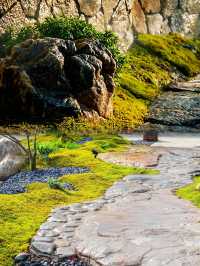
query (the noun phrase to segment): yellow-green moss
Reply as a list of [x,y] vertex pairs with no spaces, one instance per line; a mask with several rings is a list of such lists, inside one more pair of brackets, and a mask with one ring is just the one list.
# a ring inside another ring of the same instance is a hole
[[195,179],[194,177],[193,183],[184,187],[180,189],[176,192],[178,196],[186,200],[188,200],[192,202],[195,205],[200,208],[200,177],[196,177]]
[[184,74],[189,77],[193,76],[199,73],[200,71],[199,56],[198,51],[199,53],[199,43],[194,40],[188,39],[177,34],[172,34],[168,35],[161,36],[147,35],[140,35],[139,40],[142,44],[146,48],[153,54],[158,57],[162,60],[169,63],[172,66],[174,66]]
[[114,113],[112,120],[115,121],[116,124],[119,129],[130,128],[134,128],[142,124],[146,115],[147,115],[148,110],[146,101],[142,99],[136,97],[125,92],[122,88],[120,89],[118,88],[113,99]]
[[[48,185],[39,183],[33,184],[28,187],[28,193],[16,195],[0,195],[0,266],[12,266],[12,257],[22,251],[26,251],[30,240],[43,221],[44,222],[52,208],[59,205],[67,204],[89,200],[99,197],[113,182],[128,174],[137,173],[152,172],[148,170],[125,167],[105,163],[98,159],[95,159],[91,151],[93,147],[103,152],[107,150],[118,151],[127,149],[128,142],[117,136],[95,136],[93,141],[87,143],[74,150],[68,149],[60,149],[51,154],[50,155],[50,165],[57,166],[85,166],[90,167],[91,172],[78,175],[73,175],[65,176],[60,179],[62,181],[67,181],[73,183],[79,191],[66,193],[48,188]],[[39,138],[39,142],[47,143],[49,141],[57,141],[56,137],[51,135],[47,136],[42,136]],[[39,159],[39,166],[46,166],[46,163]]]
[[[118,74],[116,79],[117,87],[116,94],[114,98],[114,118],[119,120],[120,128],[128,126],[132,128],[138,125],[142,122],[148,111],[148,108],[152,100],[160,93],[163,88],[173,80],[173,73],[178,72],[184,74],[188,78],[200,73],[200,41],[196,40],[188,39],[176,34],[162,35],[163,36],[143,34],[138,36],[138,39],[131,49],[128,51],[126,63]],[[118,114],[122,113],[121,116]]]

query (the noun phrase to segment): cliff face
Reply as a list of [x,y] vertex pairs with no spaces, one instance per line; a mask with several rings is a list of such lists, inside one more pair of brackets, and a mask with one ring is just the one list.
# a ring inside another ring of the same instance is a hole
[[126,50],[133,41],[134,37],[134,33],[142,33],[159,34],[173,32],[183,33],[185,35],[191,35],[195,36],[200,34],[200,0],[0,0],[0,32],[4,31],[5,28],[11,25],[19,26],[25,23],[31,23],[42,20],[46,17],[59,15],[78,16],[86,20],[96,26],[100,30],[113,30],[119,35],[121,42],[121,48]]

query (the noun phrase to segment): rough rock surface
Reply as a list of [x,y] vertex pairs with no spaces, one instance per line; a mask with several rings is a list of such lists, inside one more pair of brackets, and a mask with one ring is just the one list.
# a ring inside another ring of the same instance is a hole
[[47,221],[40,228],[37,234],[33,239],[31,245],[31,250],[37,254],[43,253],[63,257],[71,256],[77,252],[83,256],[89,257],[92,265],[114,266],[121,265],[162,266],[160,265],[179,266],[189,265],[194,266],[199,266],[200,257],[199,252],[200,228],[199,219],[200,211],[188,202],[178,199],[170,190],[182,186],[191,182],[190,177],[193,176],[195,171],[199,171],[199,163],[200,149],[195,147],[192,149],[169,148],[165,150],[157,168],[161,173],[157,175],[133,175],[127,176],[121,181],[116,183],[107,191],[103,197],[93,202],[89,202],[80,204],[75,204],[54,209]]
[[54,118],[60,116],[83,113],[93,115],[95,114],[102,117],[108,117],[112,112],[112,104],[111,99],[114,89],[114,85],[113,78],[116,66],[115,62],[110,52],[97,42],[85,40],[77,41],[66,41],[61,39],[45,38],[46,39],[28,40],[13,48],[9,57],[0,60],[0,114],[5,120],[5,116],[16,116],[47,117]]
[[35,0],[31,1],[19,0],[0,0],[0,32],[4,31],[6,27],[13,25],[17,28],[24,23],[29,24],[35,22],[44,20],[44,17],[62,15],[80,17],[96,26],[100,30],[113,30],[119,35],[121,47],[124,51],[132,44],[135,32],[144,33],[158,33],[179,32],[188,35],[199,35],[199,28],[200,0],[184,0],[180,1],[176,0],[118,0],[120,1],[112,0],[56,0]]
[[135,146],[131,148],[126,152],[113,152],[103,153],[98,155],[98,158],[104,161],[117,164],[123,165],[127,165],[133,167],[153,167],[157,165],[161,155],[164,151],[161,149],[153,149],[150,147],[145,146],[147,145],[135,145]]
[[148,121],[154,124],[158,124],[170,126],[181,126],[195,128],[199,128],[200,124],[200,80],[194,80],[189,82],[180,82],[170,85],[167,92],[163,93],[153,104],[151,108],[149,117]]
[[0,181],[4,181],[5,180],[11,175],[15,174],[19,171],[20,171],[23,166],[24,165],[26,160],[25,153],[20,146],[15,143],[12,141],[6,138],[0,138]]

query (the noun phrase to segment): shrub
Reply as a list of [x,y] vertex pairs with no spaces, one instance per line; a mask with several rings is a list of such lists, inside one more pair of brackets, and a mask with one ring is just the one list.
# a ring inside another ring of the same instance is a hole
[[60,182],[59,181],[52,178],[49,178],[48,180],[48,184],[49,188],[53,189],[62,190],[60,191],[65,191],[64,185]]
[[87,38],[88,39],[93,39],[98,41],[102,44],[112,53],[113,57],[116,61],[118,67],[121,67],[124,62],[124,57],[121,53],[118,47],[118,38],[116,34],[110,31],[102,32],[98,32],[93,25],[90,24],[85,21],[78,18],[68,17],[58,17],[54,18],[47,18],[44,22],[30,26],[23,27],[20,31],[17,32],[13,29],[9,28],[4,34],[0,36],[0,43],[4,45],[8,49],[17,44],[27,39],[32,38],[39,38],[48,37],[74,40]]
[[98,33],[94,27],[90,24],[80,19],[76,18],[56,17],[58,18],[48,18],[43,22],[38,25],[38,30],[40,33],[41,37],[50,37],[66,39],[71,39],[73,40],[87,38],[96,38],[98,34]]

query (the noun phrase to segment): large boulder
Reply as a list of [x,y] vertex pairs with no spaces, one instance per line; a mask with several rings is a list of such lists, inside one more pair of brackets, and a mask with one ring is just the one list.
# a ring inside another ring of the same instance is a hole
[[156,99],[151,108],[149,117],[148,119],[150,123],[164,125],[175,127],[178,126],[178,127],[199,128],[200,126],[200,80],[188,82],[180,82],[175,84],[171,84],[168,88],[168,91],[164,92],[161,96]]
[[0,116],[5,118],[5,116],[12,117],[29,117],[54,118],[62,116],[83,114],[96,115],[107,118],[112,112],[112,97],[114,90],[114,85],[113,78],[116,68],[116,64],[110,52],[98,42],[89,40],[72,41],[53,38],[43,38],[45,39],[28,40],[18,45],[13,48],[10,55],[0,61]]
[[5,180],[10,176],[20,171],[25,163],[26,162],[26,158],[25,153],[21,147],[19,145],[12,141],[4,137],[2,138],[0,138],[0,181],[4,181]]

